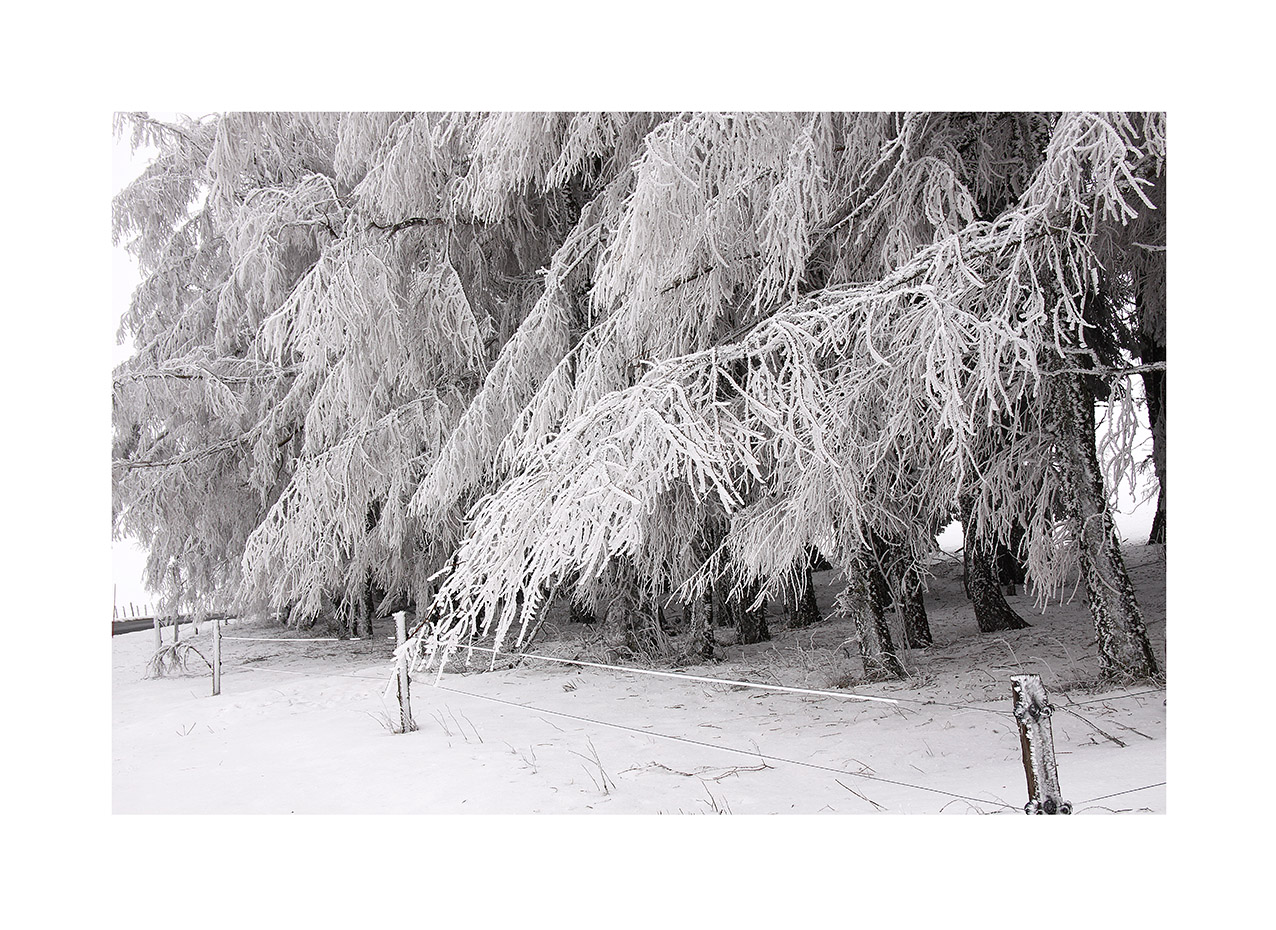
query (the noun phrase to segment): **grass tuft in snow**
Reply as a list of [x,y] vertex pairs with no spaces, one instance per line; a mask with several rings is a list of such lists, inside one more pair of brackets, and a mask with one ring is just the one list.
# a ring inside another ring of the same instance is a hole
[[189,663],[192,654],[199,657],[211,671],[212,665],[204,656],[187,641],[177,641],[163,646],[152,655],[148,662],[144,677],[150,679],[171,676],[178,673],[190,673]]

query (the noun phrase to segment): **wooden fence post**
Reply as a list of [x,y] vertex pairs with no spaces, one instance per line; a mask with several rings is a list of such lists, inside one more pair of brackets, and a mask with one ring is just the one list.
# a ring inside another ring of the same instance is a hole
[[154,631],[155,647],[156,653],[163,647],[160,620],[157,613],[153,619]]
[[1039,675],[1012,676],[1012,688],[1015,716],[1018,721],[1022,754],[1027,780],[1030,799],[1025,807],[1025,814],[1071,814],[1073,805],[1063,799],[1059,783],[1050,717],[1053,710]]
[[217,618],[214,622],[213,635],[213,652],[212,669],[213,681],[212,692],[214,696],[220,695],[221,677],[221,620]]
[[[397,660],[398,672],[398,681],[397,686],[400,711],[400,733],[406,733],[416,729],[411,713],[410,696],[410,680],[406,652],[400,652]],[[394,615],[396,627],[396,643],[398,647],[402,647],[406,640],[406,611],[396,611]]]

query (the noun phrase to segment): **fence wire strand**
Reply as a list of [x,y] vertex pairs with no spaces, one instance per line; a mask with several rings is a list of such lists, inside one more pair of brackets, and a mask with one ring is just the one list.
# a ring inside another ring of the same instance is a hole
[[608,722],[560,711],[550,710],[499,698],[432,684],[427,681],[426,686],[433,689],[558,717],[639,734],[758,758],[907,788],[934,793],[977,804],[998,806],[1013,810],[1019,809],[1014,805],[998,800],[976,798],[927,786],[913,784],[860,772],[854,772],[801,760],[796,760],[763,752],[759,749],[748,750],[626,725]]
[[[1012,810],[1021,809],[1003,801],[977,798],[936,788],[769,754],[758,749],[748,750],[543,708],[444,686],[426,677],[417,682],[436,690],[594,725],[752,757],[941,795],[970,803],[997,806]],[[824,696],[897,705],[901,703],[949,707],[961,710],[974,710],[1013,718],[1013,714],[973,705],[897,697],[887,698],[846,692],[800,688],[599,663],[528,653],[502,653],[487,647],[469,645],[462,648],[520,659],[537,660],[605,670],[778,692]],[[1166,692],[1164,687],[1070,703],[1069,708]],[[265,671],[312,678],[322,677],[311,673],[258,665],[223,666],[223,670]],[[223,640],[247,642],[337,642],[336,638],[309,639],[228,637],[222,636]],[[1163,786],[1165,781],[1109,794],[1079,802],[1078,806]],[[329,672],[331,676],[379,682],[387,681],[387,676]]]
[[1168,782],[1164,782],[1128,789],[1079,802],[1078,805],[1091,803],[1137,792],[1166,786]]
[[[543,714],[633,733],[752,757],[916,790],[938,794],[957,800],[1018,810],[1016,806],[1003,801],[972,797],[945,790],[819,764],[780,756],[754,749],[749,750],[596,719],[457,689],[433,683],[427,679],[417,682],[435,690],[522,709],[532,713]],[[308,673],[291,671],[276,667],[239,665],[228,668],[236,669],[277,672],[305,677],[320,677]],[[372,676],[342,673],[330,673],[335,676],[382,682],[386,676]]]

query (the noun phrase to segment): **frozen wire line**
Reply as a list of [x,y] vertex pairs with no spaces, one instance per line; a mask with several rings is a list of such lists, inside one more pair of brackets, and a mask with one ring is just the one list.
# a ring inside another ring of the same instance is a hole
[[1134,692],[1105,697],[1094,698],[1089,700],[1076,702],[1071,702],[1069,706],[1076,707],[1124,699],[1166,692],[1166,688],[1155,688]]
[[223,635],[221,640],[226,641],[259,642],[276,642],[295,643],[318,642],[336,642],[340,641],[337,637],[323,638],[276,638],[254,637],[236,637]]
[[[747,750],[659,732],[643,728],[608,722],[560,711],[550,710],[472,692],[464,691],[433,683],[427,679],[421,683],[434,689],[545,714],[644,735],[751,756],[773,761],[930,792],[978,804],[990,804],[1017,811],[1016,806],[1000,801],[976,798],[922,785],[918,785],[859,772],[852,772],[811,762],[786,758],[753,750]],[[274,672],[305,677],[340,677],[381,682],[385,680],[385,675],[365,675],[331,672],[324,676],[261,665],[230,666],[228,670],[244,670]],[[1122,795],[1164,786],[1164,782],[1089,799],[1078,804],[1087,804]],[[721,679],[702,679],[707,681],[731,683]],[[847,696],[834,692],[824,692],[836,696]],[[671,677],[694,677],[675,675]]]
[[1014,716],[1004,711],[972,705],[904,698],[891,698],[864,695],[851,692],[801,688],[687,674],[600,663],[527,653],[504,653],[489,647],[466,645],[457,651],[474,650],[515,658],[536,659],[593,668],[715,684],[731,685],[769,691],[815,695],[898,705],[902,703],[951,707],[956,709],[980,711],[1005,716]]
[[[534,659],[586,667],[708,683],[751,688],[762,690],[835,697],[891,704],[899,704],[895,699],[841,692],[757,683],[745,681],[692,675],[648,669],[612,665],[558,657],[524,653],[503,653],[511,657]],[[462,648],[492,653],[494,656],[500,654],[498,650],[479,646],[467,646]]]
[[998,806],[1017,811],[1018,807],[1002,801],[976,798],[955,793],[936,788],[899,781],[861,772],[854,772],[810,762],[771,755],[756,749],[748,750],[658,732],[651,730],[603,721],[559,711],[549,710],[486,695],[482,695],[431,683],[427,680],[426,685],[434,689],[540,713],[630,732],[749,756],[878,782],[938,794],[972,803]]
[[[976,798],[934,788],[836,768],[764,753],[759,750],[747,750],[625,725],[603,721],[559,711],[550,710],[435,684],[425,680],[424,684],[437,690],[523,709],[529,711],[649,736],[746,755],[767,760],[805,767],[943,795],[977,804],[989,804],[1017,811],[1016,806],[1000,801]],[[307,677],[321,677],[306,673],[255,665],[251,666],[232,666],[236,669],[270,671]],[[382,682],[385,677],[337,673],[329,673],[335,676]]]
[[1134,788],[1086,800],[1078,803],[1081,804],[1087,804],[1102,800],[1137,792],[1166,786],[1167,782],[1161,782],[1150,785]]

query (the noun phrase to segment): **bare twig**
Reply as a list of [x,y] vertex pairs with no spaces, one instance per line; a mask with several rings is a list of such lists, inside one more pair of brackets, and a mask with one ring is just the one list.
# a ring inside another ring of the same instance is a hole
[[873,806],[877,811],[881,812],[886,810],[886,808],[837,779],[834,780],[848,791]]

